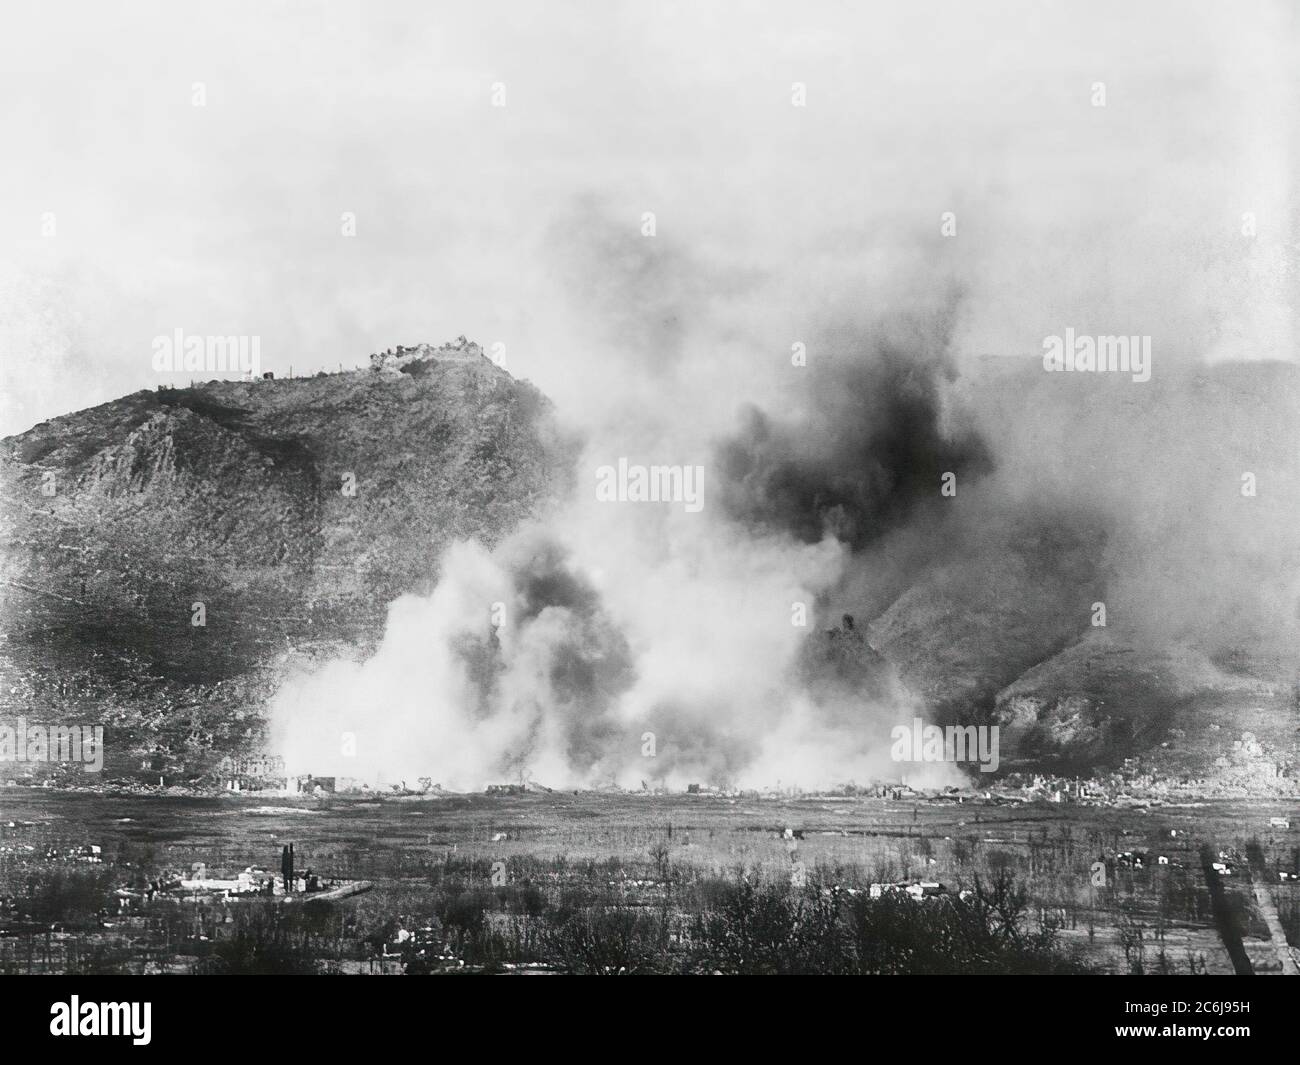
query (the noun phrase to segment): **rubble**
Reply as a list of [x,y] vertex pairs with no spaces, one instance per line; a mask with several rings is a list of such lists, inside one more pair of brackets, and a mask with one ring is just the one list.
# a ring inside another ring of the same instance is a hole
[[411,347],[401,345],[370,355],[371,371],[390,376],[396,376],[402,373],[404,368],[413,363],[431,361],[473,361],[486,357],[481,346],[462,335],[455,342],[442,344],[436,347],[427,343],[421,343]]

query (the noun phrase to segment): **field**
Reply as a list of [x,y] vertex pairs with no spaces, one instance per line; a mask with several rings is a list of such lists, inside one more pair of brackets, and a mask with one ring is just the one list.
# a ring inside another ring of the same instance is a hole
[[[1300,946],[1300,885],[1286,876],[1300,871],[1300,824],[1293,804],[1258,800],[1127,808],[943,796],[901,799],[573,793],[317,799],[147,796],[8,787],[0,798],[0,971],[260,972],[985,972],[1222,973],[1295,971],[1281,936]],[[278,873],[282,847],[293,841],[298,870],[371,883],[371,890],[343,901],[287,905],[280,899],[200,900],[149,887],[204,865],[209,875],[232,876],[251,866]],[[1089,869],[1104,862],[1106,884],[1095,886]],[[1221,877],[1208,866],[1214,860],[1232,868]],[[1291,828],[1269,827],[1274,816],[1290,819]]]

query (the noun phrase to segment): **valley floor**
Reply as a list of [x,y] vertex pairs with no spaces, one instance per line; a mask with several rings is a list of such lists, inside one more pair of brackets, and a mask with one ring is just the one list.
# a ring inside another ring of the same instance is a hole
[[[0,799],[0,971],[125,971],[844,971],[942,971],[945,961],[927,951],[979,906],[991,937],[1008,948],[1004,971],[1232,973],[1234,939],[1256,974],[1292,972],[1300,933],[1300,804],[1284,800],[1241,799],[1120,807],[937,796],[902,799],[569,793],[355,799],[99,794],[7,787]],[[297,870],[374,886],[363,894],[297,908],[290,919],[280,900],[186,896],[170,886],[202,864],[207,876],[234,876],[248,869],[278,877],[283,846],[293,841]],[[768,937],[735,938],[733,925],[755,928],[754,915],[766,915]],[[1223,888],[1222,907],[1213,904],[1211,877]],[[982,971],[975,962],[951,961],[957,971]]]

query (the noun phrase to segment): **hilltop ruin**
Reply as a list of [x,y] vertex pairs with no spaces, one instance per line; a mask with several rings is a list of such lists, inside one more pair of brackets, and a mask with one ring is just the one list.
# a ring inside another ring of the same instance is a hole
[[386,374],[397,374],[403,372],[403,368],[412,363],[434,360],[467,362],[487,358],[481,346],[462,335],[454,342],[435,346],[425,343],[418,344],[412,347],[400,346],[370,355],[371,371]]

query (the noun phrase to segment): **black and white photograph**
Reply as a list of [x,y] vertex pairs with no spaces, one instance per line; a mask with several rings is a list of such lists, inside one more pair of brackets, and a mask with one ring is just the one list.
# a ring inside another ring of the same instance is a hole
[[[165,976],[284,976],[800,975],[1010,978],[950,985],[953,994],[1106,988],[1080,1046],[1158,1039],[1249,1044],[1267,1019],[1230,975],[1300,976],[1300,7],[1291,1],[702,0],[59,2],[4,5],[0,71],[0,976],[40,976],[45,1005],[25,1023],[38,1042],[108,1038],[134,1047],[204,1007]],[[411,985],[321,983],[331,1002]]]

